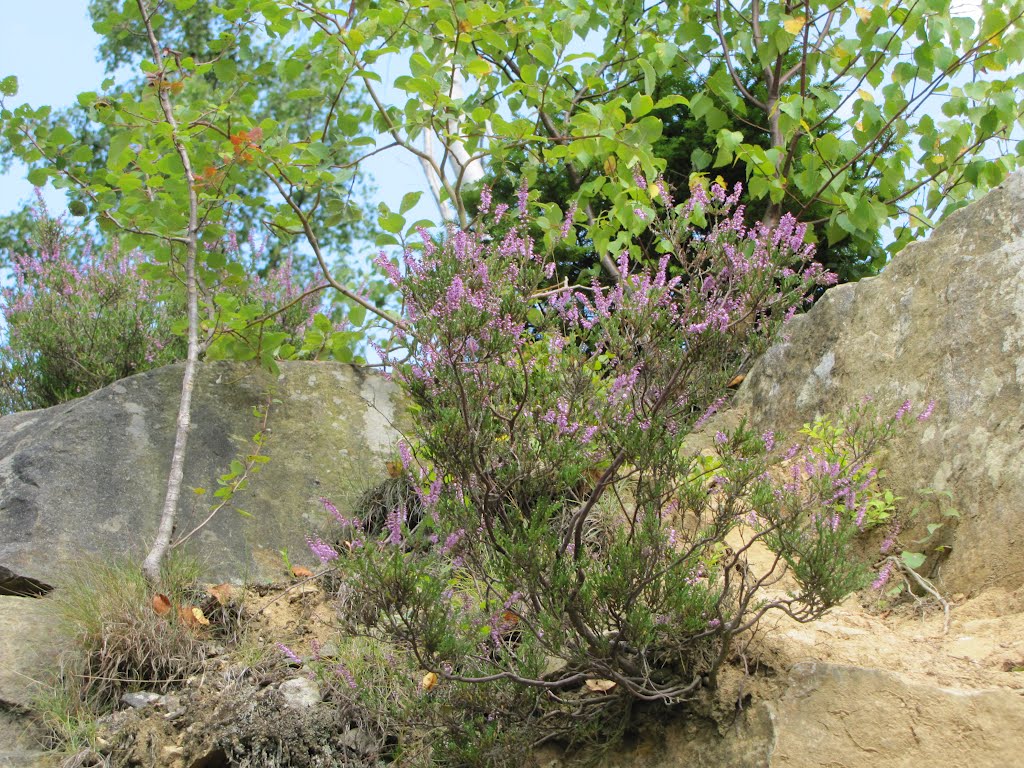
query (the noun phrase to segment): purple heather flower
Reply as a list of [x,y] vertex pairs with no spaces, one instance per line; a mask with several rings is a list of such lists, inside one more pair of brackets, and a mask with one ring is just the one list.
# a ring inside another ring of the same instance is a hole
[[343,664],[339,663],[334,668],[333,672],[345,681],[349,688],[354,689],[358,688],[354,677],[352,674]]
[[314,539],[308,536],[306,538],[307,544],[312,553],[320,560],[321,564],[325,564],[338,558],[340,554],[328,544],[318,537]]
[[298,655],[287,646],[279,642],[275,643],[276,647],[291,661],[296,664],[302,665],[302,660]]
[[563,239],[567,237],[572,227],[576,212],[577,212],[577,202],[573,201],[565,214],[561,229],[560,234]]
[[899,420],[903,418],[910,410],[912,406],[910,399],[904,401],[904,402],[896,412],[894,416],[894,420]]
[[351,523],[343,516],[342,516],[337,507],[326,497],[320,497],[320,500],[326,511],[334,517],[338,523],[343,526],[347,526]]
[[923,422],[929,419],[933,412],[936,405],[936,401],[932,398],[925,409],[917,418],[918,422]]
[[386,526],[389,533],[386,543],[393,546],[399,546],[403,543],[402,530],[402,526],[406,518],[406,511],[403,507],[399,507],[387,515]]
[[525,177],[522,181],[517,194],[517,201],[518,207],[521,217],[525,218],[528,214],[529,189]]
[[887,559],[880,570],[877,577],[872,584],[872,588],[877,591],[882,589],[889,580],[890,578],[893,567],[893,561]]
[[404,469],[408,471],[413,462],[413,458],[411,450],[408,444],[404,439],[398,442],[398,451]]

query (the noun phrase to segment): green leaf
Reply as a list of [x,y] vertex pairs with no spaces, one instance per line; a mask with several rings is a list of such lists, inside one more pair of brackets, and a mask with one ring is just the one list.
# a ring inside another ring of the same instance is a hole
[[415,191],[407,193],[404,195],[400,204],[399,213],[404,214],[414,207],[419,201],[422,195],[422,191]]
[[7,96],[15,96],[18,91],[18,80],[16,76],[11,75],[0,80],[0,94]]
[[355,327],[361,327],[365,321],[367,313],[367,309],[362,304],[353,304],[349,311],[348,316],[349,322]]
[[30,170],[27,176],[28,180],[33,186],[40,187],[45,186],[49,178],[50,174],[49,170],[45,168],[35,168]]
[[901,553],[901,558],[906,566],[911,569],[915,570],[925,563],[926,557],[924,554],[915,552],[905,551]]
[[378,218],[378,224],[384,231],[393,234],[397,234],[401,232],[405,223],[405,218],[399,213],[392,212],[387,214],[383,215]]
[[633,97],[630,103],[630,111],[634,118],[639,118],[649,113],[654,108],[654,102],[652,98],[645,94],[636,93]]
[[640,58],[638,62],[643,72],[644,82],[644,88],[643,93],[650,97],[654,92],[657,80],[655,69],[647,59]]

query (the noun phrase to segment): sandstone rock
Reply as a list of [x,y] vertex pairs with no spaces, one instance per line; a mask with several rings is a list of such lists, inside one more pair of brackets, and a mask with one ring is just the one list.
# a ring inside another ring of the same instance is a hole
[[39,686],[46,683],[46,671],[54,666],[54,651],[46,641],[53,633],[53,620],[43,599],[4,596],[0,598],[0,709],[7,707],[26,709],[31,706],[39,691]]
[[279,690],[284,699],[286,705],[294,709],[304,709],[317,705],[322,699],[321,692],[316,682],[307,678],[292,678],[281,683]]
[[[783,677],[777,697],[754,703],[738,714],[736,721],[721,735],[711,723],[698,719],[669,726],[662,737],[642,739],[630,749],[618,750],[602,761],[602,768],[817,768],[824,766],[855,768],[942,766],[946,768],[1001,768],[1019,763],[1024,715],[1024,700],[1016,693],[1002,690],[962,691],[915,683],[883,671],[818,663],[799,664]],[[571,756],[548,757],[545,766],[560,768],[574,764]]]
[[[232,460],[253,450],[251,439],[261,426],[252,409],[273,399],[269,420],[268,463],[235,498],[236,505],[253,516],[246,519],[230,508],[221,512],[188,543],[206,565],[209,578],[269,579],[281,576],[280,549],[287,549],[293,562],[313,561],[302,538],[326,518],[317,498],[329,496],[341,507],[385,475],[385,463],[398,437],[394,425],[405,417],[396,386],[357,367],[331,363],[283,362],[279,378],[241,364],[219,363],[201,365],[193,402],[193,416],[177,532],[186,532],[206,517],[219,476],[227,472]],[[156,532],[171,451],[183,367],[172,366],[123,380],[80,399],[45,410],[13,414],[0,419],[0,565],[11,572],[8,578],[59,586],[63,564],[91,553],[144,553]],[[198,497],[189,488],[206,488],[206,496]]]
[[139,709],[164,703],[164,696],[158,693],[150,691],[141,691],[126,693],[121,697],[121,703],[132,708]]
[[1024,371],[1024,175],[1017,174],[975,204],[951,214],[926,241],[908,246],[876,277],[830,289],[808,314],[796,318],[787,328],[788,340],[774,346],[755,364],[738,395],[737,407],[748,413],[756,427],[794,432],[817,415],[840,413],[870,394],[884,413],[892,413],[908,398],[920,408],[933,397],[937,403],[932,419],[900,437],[885,464],[889,484],[912,505],[916,491],[925,488],[952,491],[952,504],[962,512],[948,560],[934,573],[948,592],[976,593],[991,584],[1012,588],[1024,583]]
[[58,768],[61,764],[60,756],[45,752],[41,749],[36,738],[34,725],[27,715],[0,707],[0,765],[4,768]]

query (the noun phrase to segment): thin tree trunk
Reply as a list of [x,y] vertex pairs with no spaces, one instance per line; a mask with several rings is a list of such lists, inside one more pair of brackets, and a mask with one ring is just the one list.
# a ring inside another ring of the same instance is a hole
[[198,247],[198,198],[189,154],[179,134],[168,91],[163,80],[163,57],[144,0],[136,1],[145,26],[157,71],[161,76],[155,84],[165,121],[170,128],[172,143],[182,163],[189,194],[189,214],[185,262],[188,326],[188,346],[177,418],[175,440],[167,483],[165,499],[156,538],[142,565],[143,572],[151,585],[159,583],[162,564],[168,550],[173,532],[183,476],[184,463],[191,420],[191,402],[198,364],[199,350],[198,328],[199,324],[196,262]]

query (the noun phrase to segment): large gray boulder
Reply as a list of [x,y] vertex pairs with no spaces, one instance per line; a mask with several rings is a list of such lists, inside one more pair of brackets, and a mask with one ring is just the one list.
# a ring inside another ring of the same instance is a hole
[[[241,364],[219,363],[201,365],[196,387],[177,532],[187,531],[207,516],[218,477],[227,472],[232,460],[253,451],[252,437],[262,426],[252,409],[270,402],[268,463],[234,499],[235,505],[252,515],[244,518],[231,508],[224,509],[186,545],[206,564],[209,578],[263,580],[281,577],[283,548],[294,563],[313,563],[303,537],[325,521],[319,496],[331,497],[342,508],[384,476],[405,414],[395,385],[358,367],[331,363],[283,362],[279,377]],[[39,594],[60,583],[66,565],[84,555],[143,554],[154,537],[165,491],[183,368],[173,365],[123,380],[80,399],[45,410],[19,413],[0,418],[0,594]],[[198,497],[190,488],[206,488],[207,494]]]
[[905,399],[913,400],[918,410],[933,397],[937,403],[932,419],[909,430],[896,443],[885,464],[890,484],[913,505],[918,489],[950,490],[953,496],[951,503],[963,513],[945,563],[932,558],[933,573],[950,592],[972,593],[991,585],[1014,587],[1024,583],[1024,245],[1024,175],[1017,174],[975,204],[951,214],[926,241],[908,246],[876,277],[830,289],[812,310],[786,327],[787,340],[773,347],[755,364],[736,400],[759,428],[794,432],[817,415],[840,413],[869,394],[883,413],[894,413]]

